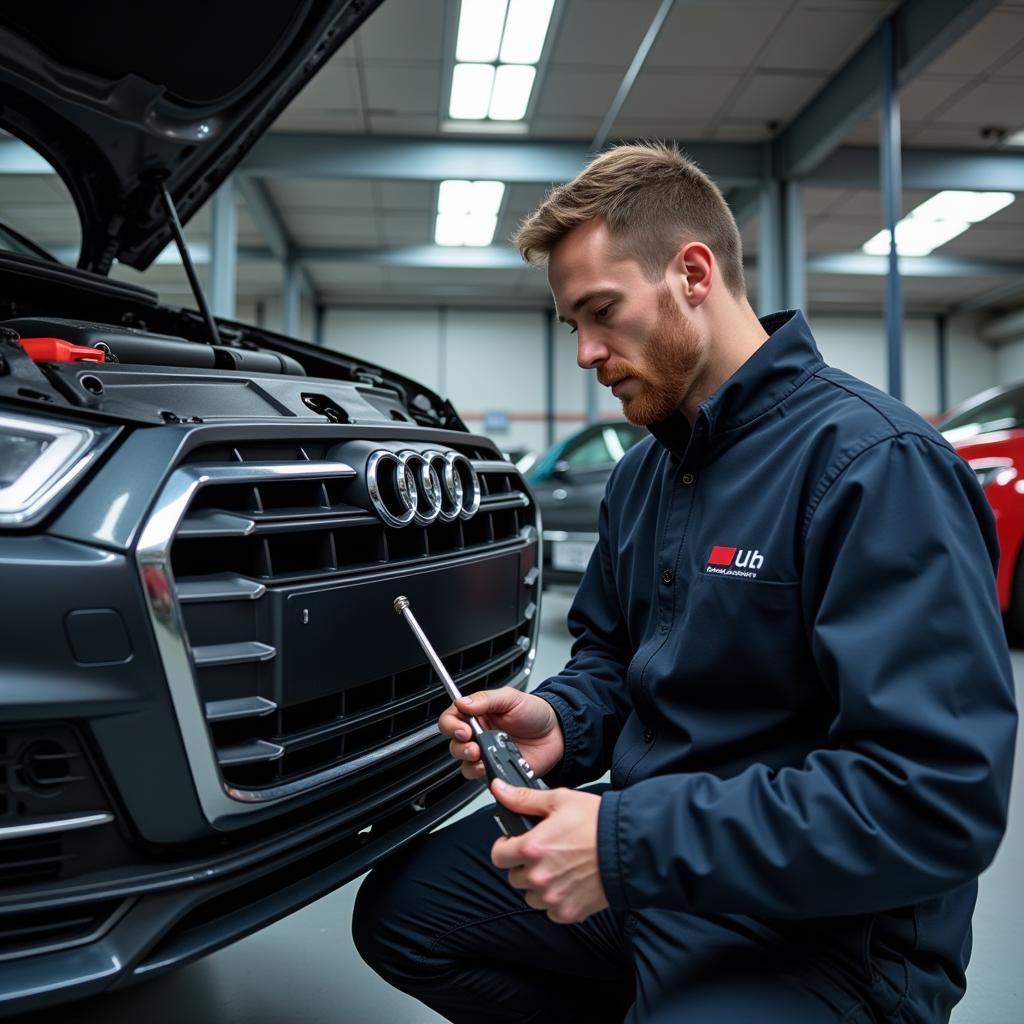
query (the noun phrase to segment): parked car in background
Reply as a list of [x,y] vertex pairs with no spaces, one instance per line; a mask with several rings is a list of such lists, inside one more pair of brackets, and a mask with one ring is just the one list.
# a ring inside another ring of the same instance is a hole
[[512,447],[507,449],[503,448],[502,455],[515,466],[518,471],[523,474],[527,474],[537,461],[538,453],[529,448],[521,447]]
[[596,544],[599,506],[611,471],[627,450],[648,435],[648,430],[623,420],[592,424],[562,440],[550,449],[527,476],[542,515],[544,574],[544,586],[554,583],[578,584]]
[[937,427],[976,473],[994,512],[1001,552],[997,580],[998,595],[1010,638],[1024,644],[1024,559],[1021,552],[1024,539],[1024,383],[987,390],[959,405]]

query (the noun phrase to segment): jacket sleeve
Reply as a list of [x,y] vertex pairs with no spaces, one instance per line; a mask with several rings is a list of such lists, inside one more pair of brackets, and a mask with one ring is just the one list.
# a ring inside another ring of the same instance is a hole
[[796,918],[869,912],[930,898],[975,877],[993,858],[1005,826],[1016,723],[1012,674],[992,575],[998,550],[991,513],[970,467],[937,439],[905,434],[877,442],[825,477],[808,513],[801,592],[807,636],[820,679],[833,699],[828,741],[797,766],[774,770],[755,764],[731,779],[702,773],[659,776],[602,796],[598,835],[600,868],[610,904],[619,908],[661,907]]
[[606,497],[601,504],[599,518],[599,540],[569,612],[568,628],[574,638],[569,661],[559,674],[546,680],[533,692],[550,703],[559,717],[565,744],[563,760],[544,777],[550,786],[576,786],[599,778],[609,768],[615,741],[633,708],[625,677],[631,654],[627,629],[611,574],[608,506]]

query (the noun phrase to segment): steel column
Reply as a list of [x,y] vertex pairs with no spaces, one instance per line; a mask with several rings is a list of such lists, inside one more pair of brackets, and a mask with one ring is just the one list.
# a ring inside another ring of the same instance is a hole
[[282,293],[281,320],[281,333],[290,337],[296,337],[299,331],[300,315],[301,280],[301,269],[297,260],[292,257],[284,263],[284,275]]
[[935,319],[936,329],[936,348],[938,375],[938,411],[943,412],[949,407],[948,382],[948,353],[947,334],[948,318],[946,314],[938,314]]
[[894,19],[890,17],[884,23],[882,33],[882,70],[883,89],[880,140],[880,176],[885,226],[891,233],[885,296],[885,313],[888,354],[888,382],[890,395],[902,400],[902,328],[903,310],[902,289],[896,238],[896,227],[901,215],[902,186],[900,106],[897,77],[898,71],[897,44]]
[[600,417],[599,411],[600,385],[597,379],[596,372],[588,371],[584,374],[584,390],[586,424],[595,423]]
[[785,291],[783,303],[786,309],[807,310],[806,280],[806,258],[805,227],[801,187],[797,182],[789,181],[783,185]]
[[553,310],[547,310],[543,313],[545,325],[545,352],[546,370],[545,374],[546,386],[545,413],[546,435],[546,447],[550,448],[554,444],[555,436],[555,407],[556,401],[555,390],[555,315]]
[[758,304],[760,316],[782,309],[784,301],[784,276],[783,237],[781,191],[778,181],[767,178],[760,188],[760,210],[758,226],[758,256],[757,261],[758,283]]
[[210,306],[215,316],[231,319],[235,318],[237,267],[237,221],[234,179],[229,176],[213,195],[211,223],[210,276]]

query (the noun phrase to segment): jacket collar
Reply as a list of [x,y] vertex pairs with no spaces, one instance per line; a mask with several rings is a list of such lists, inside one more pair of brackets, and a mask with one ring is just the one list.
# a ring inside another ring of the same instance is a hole
[[671,452],[682,455],[691,447],[719,447],[728,433],[750,422],[776,406],[824,364],[803,314],[798,309],[770,314],[759,319],[769,337],[737,371],[700,405],[693,431],[680,411],[648,428],[656,439]]

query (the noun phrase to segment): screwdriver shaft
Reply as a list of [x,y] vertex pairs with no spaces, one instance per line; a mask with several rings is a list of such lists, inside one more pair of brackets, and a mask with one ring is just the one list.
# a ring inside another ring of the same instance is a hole
[[[394,609],[403,616],[435,671],[438,675],[453,702],[462,697],[462,695],[411,611],[408,599],[401,595],[394,600]],[[479,735],[484,731],[475,717],[466,715],[468,722],[474,734]]]

